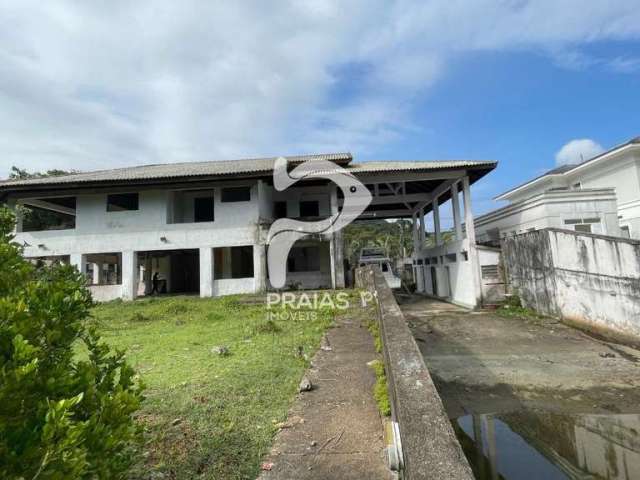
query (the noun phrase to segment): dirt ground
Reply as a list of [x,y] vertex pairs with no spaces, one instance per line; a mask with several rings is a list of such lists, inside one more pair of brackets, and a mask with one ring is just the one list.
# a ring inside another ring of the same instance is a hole
[[451,418],[470,412],[483,413],[516,409],[521,407],[574,412],[637,413],[640,405],[640,350],[593,338],[581,331],[549,318],[505,318],[494,312],[471,312],[452,305],[418,296],[399,296],[398,301],[413,332]]

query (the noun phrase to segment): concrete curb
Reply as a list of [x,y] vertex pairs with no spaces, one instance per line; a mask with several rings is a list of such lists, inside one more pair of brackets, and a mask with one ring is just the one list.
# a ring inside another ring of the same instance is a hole
[[384,359],[392,411],[392,421],[397,422],[402,448],[402,468],[403,478],[411,480],[432,479],[473,480],[474,476],[458,442],[423,358],[390,289],[387,285],[378,267],[369,266],[358,269],[356,273],[356,285],[373,293],[377,297],[378,316],[383,344]]

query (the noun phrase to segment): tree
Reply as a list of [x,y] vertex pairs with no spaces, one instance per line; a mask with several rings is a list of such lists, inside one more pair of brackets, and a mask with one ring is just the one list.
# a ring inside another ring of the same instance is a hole
[[[23,226],[24,231],[45,230],[63,228],[69,228],[73,228],[76,219],[72,216],[50,211],[45,209],[32,207],[22,206],[21,210]],[[20,180],[58,176],[76,173],[78,172],[74,170],[68,171],[56,169],[51,169],[44,172],[30,172],[25,169],[21,169],[13,165],[9,175],[9,179]]]
[[36,178],[40,178],[52,176],[58,176],[70,174],[78,172],[74,170],[68,171],[57,169],[51,169],[44,172],[29,172],[25,169],[21,169],[15,166],[12,166],[8,179],[21,180]]
[[22,257],[21,247],[13,241],[12,232],[15,220],[12,211],[0,206],[0,479],[122,478],[130,465],[142,433],[132,417],[142,402],[142,385],[134,379],[134,372],[125,360],[123,351],[110,351],[89,324],[89,310],[92,305],[90,293],[84,286],[84,277],[72,266],[55,264],[50,267],[36,268]]

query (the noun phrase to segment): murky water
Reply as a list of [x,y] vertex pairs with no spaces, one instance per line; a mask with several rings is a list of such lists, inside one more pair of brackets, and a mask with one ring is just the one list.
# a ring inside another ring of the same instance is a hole
[[477,479],[533,480],[578,479],[640,480],[640,414],[605,415],[597,414],[562,414],[527,410],[510,413],[468,415],[452,420],[457,435]]

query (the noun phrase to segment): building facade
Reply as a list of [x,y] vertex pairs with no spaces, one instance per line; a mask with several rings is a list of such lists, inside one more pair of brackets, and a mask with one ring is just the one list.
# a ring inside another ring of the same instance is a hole
[[[62,176],[0,182],[0,200],[14,207],[18,213],[16,241],[24,246],[24,256],[40,262],[61,261],[71,263],[86,275],[95,300],[130,299],[154,293],[193,293],[205,297],[229,294],[263,292],[269,289],[267,266],[268,233],[270,225],[278,218],[293,218],[312,221],[339,214],[343,198],[335,183],[311,178],[282,191],[275,190],[273,182],[274,157],[261,159],[155,165],[73,174]],[[327,161],[361,181],[372,194],[372,202],[359,219],[416,218],[421,209],[454,183],[466,185],[466,197],[470,203],[469,185],[493,169],[496,162],[369,162],[355,165],[350,154],[328,154],[287,158],[291,166],[318,160]],[[344,264],[341,232],[312,235],[295,243],[287,259],[287,288],[339,288],[344,286]],[[467,242],[457,246],[470,252],[475,245]],[[465,262],[472,254],[459,259]]]
[[507,201],[508,205],[476,218],[476,234],[479,242],[493,244],[499,243],[501,238],[548,227],[568,229],[586,233],[594,233],[631,238],[640,238],[640,136],[580,164],[562,166],[498,196],[496,200]]

